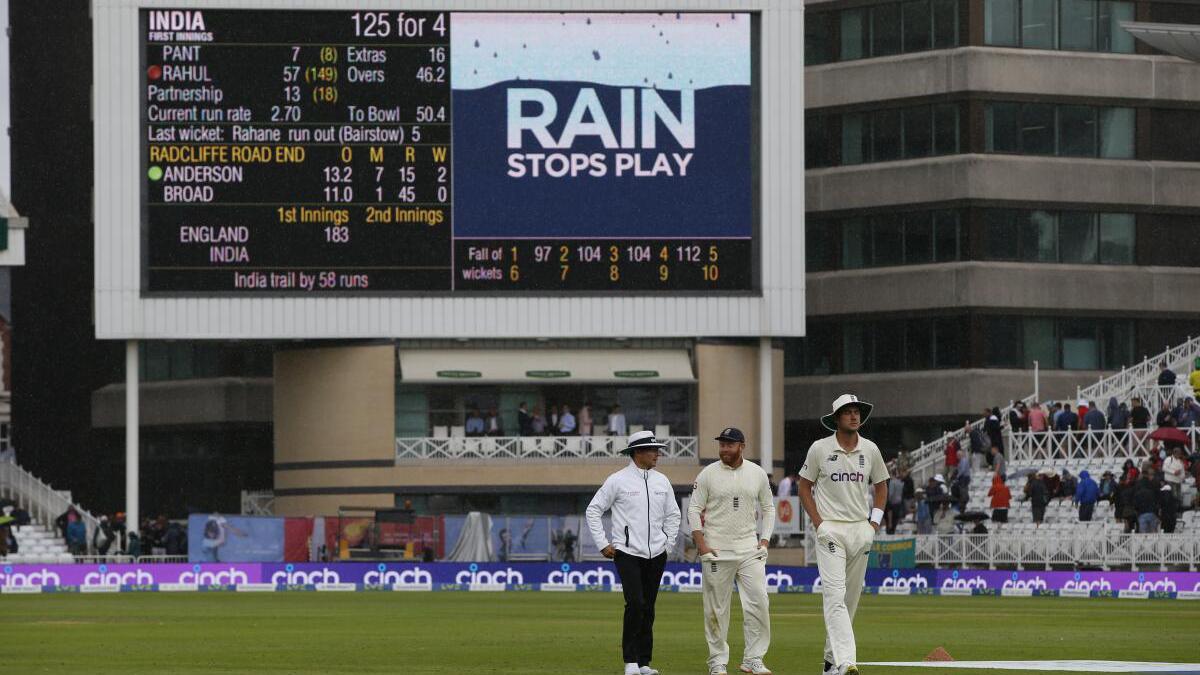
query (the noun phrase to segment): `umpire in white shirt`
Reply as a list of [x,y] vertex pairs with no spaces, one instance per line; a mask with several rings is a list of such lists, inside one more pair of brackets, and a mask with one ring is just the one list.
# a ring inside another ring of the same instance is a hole
[[[822,424],[835,434],[812,443],[800,472],[800,500],[816,531],[816,555],[822,589],[824,619],[826,627],[823,672],[827,675],[858,675],[856,644],[852,623],[863,586],[870,549],[883,517],[882,507],[886,504],[889,474],[879,449],[873,442],[859,435],[859,430],[871,413],[872,405],[845,393],[834,401],[831,413],[821,418]],[[874,508],[868,507],[867,494],[869,485]]]
[[[765,575],[768,542],[772,536],[775,514],[774,501],[766,471],[758,465],[743,460],[745,437],[740,430],[731,427],[724,429],[718,437],[720,461],[710,464],[701,471],[694,484],[688,512],[689,525],[701,557],[703,580],[704,627],[709,650],[709,675],[726,675],[729,652],[727,637],[731,593],[736,579],[743,613],[745,645],[740,671],[757,675],[772,675],[762,661],[770,644],[769,605]],[[756,511],[762,514],[761,533],[756,535]]]
[[[586,508],[586,517],[593,540],[607,558],[613,559],[622,585],[625,603],[622,642],[625,675],[659,675],[651,666],[655,604],[668,553],[674,548],[681,521],[681,514],[669,478],[654,470],[661,448],[666,447],[649,430],[630,435],[628,447],[621,452],[631,456],[630,464],[609,476]],[[611,509],[612,515],[611,539],[603,530],[602,515]]]

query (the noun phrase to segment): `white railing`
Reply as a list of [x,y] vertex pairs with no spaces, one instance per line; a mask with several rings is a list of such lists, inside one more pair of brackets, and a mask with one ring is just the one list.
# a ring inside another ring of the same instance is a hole
[[[1134,398],[1139,398],[1151,413],[1155,414],[1165,406],[1172,407],[1181,399],[1193,396],[1193,390],[1182,377],[1176,385],[1160,387],[1153,383],[1130,388],[1117,397],[1118,402],[1128,403]],[[1108,398],[1103,401],[1095,401],[1105,412]]]
[[[396,437],[396,462],[419,460],[482,460],[541,459],[557,461],[594,460],[613,460],[626,446],[626,439],[622,437],[590,436],[551,437],[456,437],[444,438],[422,437]],[[673,436],[662,439],[667,445],[659,455],[664,459],[697,459],[697,438],[692,436]]]
[[[1038,569],[1071,569],[1086,567],[1106,569],[1122,568],[1165,571],[1169,568],[1196,570],[1200,554],[1200,534],[1132,534],[1087,532],[1069,534],[1057,533],[1027,534],[1005,533],[975,534],[878,535],[876,541],[915,539],[916,565],[943,568],[956,567]],[[815,561],[815,536],[810,527],[805,536],[806,560]]]
[[0,497],[5,497],[16,502],[28,511],[32,520],[53,531],[56,519],[73,506],[82,518],[87,530],[87,540],[89,547],[95,529],[98,525],[98,519],[78,505],[73,503],[61,492],[53,489],[14,462],[0,462]]
[[274,495],[272,490],[257,490],[253,491],[243,490],[241,497],[241,514],[251,516],[273,516],[274,502]]
[[[1101,430],[1049,431],[1043,432],[1010,432],[1010,444],[1008,458],[1011,464],[1030,464],[1058,460],[1081,460],[1098,461],[1145,457],[1158,442],[1150,438],[1153,429],[1107,429]],[[1190,447],[1200,447],[1196,445],[1200,438],[1200,427],[1180,429],[1189,436]]]
[[1193,534],[1136,534],[1087,532],[1075,534],[976,534],[916,535],[916,564],[938,567],[1007,567],[1044,569],[1057,568],[1099,567],[1105,569],[1129,567],[1134,570],[1162,570],[1184,568],[1195,571],[1200,554],[1200,536]]
[[[968,435],[969,431],[983,428],[987,418],[981,418],[970,423],[966,431],[962,428],[947,432],[940,438],[926,443],[913,450],[909,455],[909,472],[916,485],[922,485],[931,477],[942,470],[946,446],[952,438],[958,439],[964,452],[969,452],[970,446]],[[1017,402],[1012,402],[999,411],[1001,426],[1007,428],[1009,414],[1014,408]],[[1029,406],[1035,402],[1035,395],[1030,395],[1019,401]]]
[[1142,362],[1124,369],[1089,386],[1079,390],[1079,398],[1096,401],[1098,405],[1104,405],[1109,397],[1116,396],[1120,401],[1128,397],[1124,394],[1136,387],[1155,384],[1163,361],[1184,380],[1191,370],[1194,359],[1200,356],[1200,337],[1190,337],[1187,341],[1153,356],[1145,357]]

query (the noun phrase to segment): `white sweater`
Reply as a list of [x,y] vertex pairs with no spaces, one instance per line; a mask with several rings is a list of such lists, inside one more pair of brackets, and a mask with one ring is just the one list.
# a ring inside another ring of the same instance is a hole
[[[718,551],[747,551],[756,548],[760,538],[769,541],[774,530],[775,508],[767,473],[758,465],[744,459],[735,470],[718,461],[710,464],[701,471],[694,484],[688,512],[689,525],[692,531],[701,530],[709,547]],[[756,511],[762,514],[761,534],[756,537]]]

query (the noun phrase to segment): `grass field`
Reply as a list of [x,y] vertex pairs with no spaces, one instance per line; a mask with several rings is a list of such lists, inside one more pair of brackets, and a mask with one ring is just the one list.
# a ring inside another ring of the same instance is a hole
[[[0,670],[5,673],[398,673],[620,673],[620,595],[597,593],[337,593],[185,594],[137,594],[0,596]],[[861,661],[917,661],[939,645],[959,660],[1076,659],[1199,662],[1200,603],[1106,599],[864,596],[856,623]],[[819,595],[772,595],[773,642],[766,662],[780,675],[820,673],[823,627]],[[706,672],[700,595],[671,593],[659,596],[654,665],[666,675]],[[730,636],[733,673],[742,653],[741,614],[735,597]],[[954,670],[864,667],[864,675],[889,671],[909,675],[946,675]]]

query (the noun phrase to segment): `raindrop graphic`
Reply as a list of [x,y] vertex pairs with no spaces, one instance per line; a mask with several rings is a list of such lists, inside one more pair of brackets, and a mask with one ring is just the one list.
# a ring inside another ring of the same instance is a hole
[[591,25],[591,21],[590,17],[586,19],[586,23],[587,25]]
[[477,48],[481,47],[480,46],[480,43],[478,39],[477,38],[474,42],[474,46]]
[[673,79],[673,74],[669,72],[668,75],[668,79]]
[[498,58],[498,53],[496,52],[494,52],[493,55],[494,58]]
[[658,31],[660,32],[658,33],[660,37],[663,36],[663,32],[662,31]]
[[597,50],[593,50],[592,53],[594,60],[598,61],[602,59],[601,58],[600,54]]
[[523,43],[522,46],[523,49],[526,49],[527,47],[526,43]]
[[718,23],[720,22],[716,23],[716,28],[720,28],[720,23]]
[[676,20],[681,20],[681,13],[679,13],[677,12],[675,16]]

